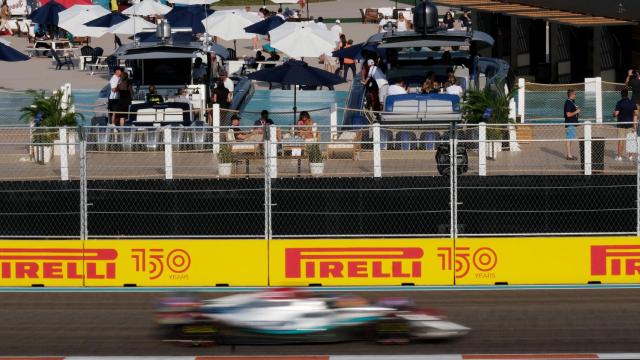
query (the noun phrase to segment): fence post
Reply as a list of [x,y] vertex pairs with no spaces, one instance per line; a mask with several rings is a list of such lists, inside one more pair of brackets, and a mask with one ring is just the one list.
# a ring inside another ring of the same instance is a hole
[[636,236],[640,236],[640,155],[640,142],[640,138],[636,133],[636,151],[637,149],[636,158]]
[[264,229],[264,236],[267,241],[271,240],[272,236],[272,198],[271,187],[272,189],[271,180],[271,163],[272,159],[270,155],[271,142],[270,137],[265,136],[263,140],[264,152],[264,159],[265,163],[264,168],[264,204],[265,208]]
[[338,123],[337,108],[337,104],[333,103],[332,105],[331,103],[330,122],[330,139],[337,139],[337,133],[338,129],[337,125]]
[[212,138],[213,144],[212,149],[214,155],[219,153],[220,147],[221,135],[221,131],[220,124],[221,126],[220,105],[218,104],[213,104],[212,109],[212,116],[213,136],[213,140]]
[[374,177],[378,178],[382,176],[381,171],[381,139],[380,126],[377,122],[372,125],[373,133],[373,163]]
[[603,121],[603,103],[602,82],[602,78],[600,77],[596,77],[595,80],[595,100],[596,122],[598,123],[602,123]]
[[85,136],[80,137],[79,162],[79,168],[80,184],[79,188],[80,194],[80,212],[80,240],[87,240],[88,234],[88,214],[87,177],[86,150],[86,143]]
[[60,176],[62,181],[66,181],[69,180],[68,157],[68,144],[67,129],[68,128],[64,127],[59,129],[59,139],[60,143],[59,145],[60,163]]
[[163,129],[164,135],[164,143],[165,165],[165,179],[173,179],[172,151],[172,130],[170,126],[168,126]]
[[457,186],[457,129],[455,124],[452,124],[451,126],[449,143],[450,141],[449,155],[450,177],[450,238],[455,241],[457,237],[457,197],[458,197],[457,190],[458,190]]
[[584,140],[583,144],[584,154],[584,175],[592,175],[592,149],[591,145],[592,141],[592,127],[590,121],[584,121]]
[[518,81],[518,108],[517,113],[520,117],[520,121],[521,123],[525,123],[525,79],[523,78],[519,78]]
[[278,174],[277,165],[277,148],[278,150],[277,132],[278,128],[275,126],[268,126],[270,143],[268,151],[268,155],[270,158],[269,165],[270,178],[277,178]]
[[478,149],[479,163],[478,167],[479,171],[479,176],[486,176],[486,148],[487,144],[486,139],[486,122],[479,122],[479,138]]

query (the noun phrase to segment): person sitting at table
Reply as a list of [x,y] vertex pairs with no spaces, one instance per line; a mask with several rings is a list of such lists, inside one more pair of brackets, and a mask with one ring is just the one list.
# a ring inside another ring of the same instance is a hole
[[429,80],[431,79],[426,79],[428,80],[425,80],[422,86],[421,91],[422,94],[437,93],[438,93],[438,89],[436,88],[435,87],[433,81]]
[[313,127],[315,124],[307,111],[301,111],[298,122],[296,127],[294,131],[294,136],[299,137],[307,141],[315,141],[316,139],[313,129]]
[[[254,135],[260,135],[260,140],[262,140],[263,131],[264,127],[267,127],[274,124],[273,120],[269,118],[269,112],[266,110],[262,110],[260,118],[254,122],[254,127],[251,138],[252,140]],[[282,139],[282,133],[279,127],[276,132],[276,140],[279,141]]]
[[164,98],[160,95],[157,92],[155,85],[150,85],[148,91],[146,95],[146,102],[152,104],[159,104],[164,103]]
[[399,95],[406,94],[408,93],[407,88],[407,87],[404,80],[400,79],[401,80],[398,80],[393,84],[389,86],[388,95],[388,96],[395,95]]
[[237,141],[243,141],[249,138],[250,136],[251,135],[244,131],[240,128],[240,122],[241,118],[238,114],[233,114],[231,118],[231,128],[230,128],[233,132],[234,137],[236,142]]
[[457,83],[457,79],[454,77],[447,82],[446,86],[446,93],[449,94],[453,95],[457,95],[461,98],[463,97],[464,93],[464,89],[460,86]]

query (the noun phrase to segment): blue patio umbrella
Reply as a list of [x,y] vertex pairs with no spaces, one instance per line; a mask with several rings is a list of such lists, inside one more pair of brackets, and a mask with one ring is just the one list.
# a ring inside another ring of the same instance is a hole
[[285,20],[278,16],[271,16],[267,18],[254,24],[244,28],[245,32],[252,33],[263,35],[267,35],[269,31],[273,30],[283,24]]
[[108,28],[112,26],[120,23],[129,19],[129,17],[117,12],[113,12],[95,19],[88,22],[83,25],[90,27],[97,27]]
[[173,28],[191,28],[193,33],[205,33],[206,31],[202,21],[208,16],[214,13],[214,10],[208,9],[205,7],[198,5],[191,5],[187,6],[177,6],[164,16]]
[[0,61],[16,62],[17,61],[25,61],[30,59],[30,57],[1,42],[0,43]]
[[[302,61],[292,59],[277,67],[264,69],[250,74],[247,77],[254,80],[280,83],[286,85],[323,86],[331,86],[345,82],[341,77],[329,72],[313,67]],[[295,86],[294,87],[294,104],[293,108],[294,114],[294,121],[296,120],[297,104],[297,91]]]
[[53,0],[47,3],[34,11],[27,17],[35,23],[46,25],[58,25],[58,13],[59,13],[65,10],[65,7]]
[[378,47],[376,45],[368,43],[360,43],[351,46],[351,47],[344,48],[339,50],[333,51],[332,56],[339,58],[348,58],[360,60],[364,59],[364,56],[362,54],[363,51],[368,51],[374,53],[376,53],[381,56],[385,53],[382,50],[382,54],[378,51]]

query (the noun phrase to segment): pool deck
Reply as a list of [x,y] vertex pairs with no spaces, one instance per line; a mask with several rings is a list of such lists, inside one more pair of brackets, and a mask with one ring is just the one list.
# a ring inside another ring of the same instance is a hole
[[[579,160],[566,160],[564,156],[564,141],[548,141],[562,138],[564,128],[556,126],[535,130],[533,138],[540,141],[520,144],[520,151],[503,151],[498,153],[496,159],[486,161],[487,176],[506,175],[583,175]],[[89,179],[161,179],[165,178],[164,151],[94,151],[87,152],[87,173]],[[25,180],[60,180],[60,158],[56,155],[51,163],[43,165],[34,163],[29,156],[28,129],[0,135],[0,181]],[[434,150],[383,150],[381,154],[382,160],[382,176],[437,176]],[[201,151],[191,150],[174,151],[172,155],[174,179],[209,178],[218,178],[216,157],[210,149]],[[362,149],[355,160],[346,158],[325,160],[324,177],[373,177],[373,154],[371,150]],[[621,162],[615,161],[616,140],[606,140],[605,145],[605,156],[604,171],[593,174],[636,174],[636,162],[626,160]],[[278,158],[278,177],[310,177],[307,159],[289,158]],[[232,178],[264,177],[264,159],[252,157],[247,161],[241,159],[235,163]],[[79,179],[79,153],[69,155],[69,178]],[[469,170],[465,176],[478,175],[478,150],[469,150]],[[615,127],[593,127],[594,136],[616,139]],[[574,144],[574,155],[579,156],[578,144]]]

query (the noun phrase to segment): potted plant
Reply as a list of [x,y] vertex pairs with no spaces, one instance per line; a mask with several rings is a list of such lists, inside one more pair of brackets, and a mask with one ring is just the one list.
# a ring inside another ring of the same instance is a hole
[[[74,127],[78,127],[78,120],[84,118],[82,114],[68,111],[73,106],[73,98],[70,96],[66,104],[63,104],[63,93],[57,92],[48,97],[42,92],[31,90],[27,92],[34,97],[32,104],[21,109],[21,120],[32,123],[34,128],[32,132],[31,140],[33,145],[31,154],[33,159],[39,163],[48,163],[53,155],[53,145],[54,141],[58,140],[58,127],[70,126]],[[59,139],[66,143],[68,139]]]
[[[476,124],[484,121],[487,125],[487,140],[494,140],[487,143],[487,157],[495,159],[498,153],[502,148],[502,142],[497,140],[503,140],[508,132],[508,127],[502,126],[513,122],[509,117],[509,106],[517,91],[516,86],[507,93],[495,89],[505,89],[504,82],[498,82],[495,87],[489,86],[477,91],[471,90],[467,92],[465,102],[462,106],[462,114],[467,123]],[[490,125],[501,125],[493,127]]]
[[221,144],[219,151],[217,155],[218,159],[218,174],[221,176],[230,176],[232,172],[232,166],[235,157],[229,144]]
[[324,156],[320,148],[320,144],[310,144],[305,147],[307,152],[310,166],[310,171],[311,175],[316,176],[323,174],[324,170]]

